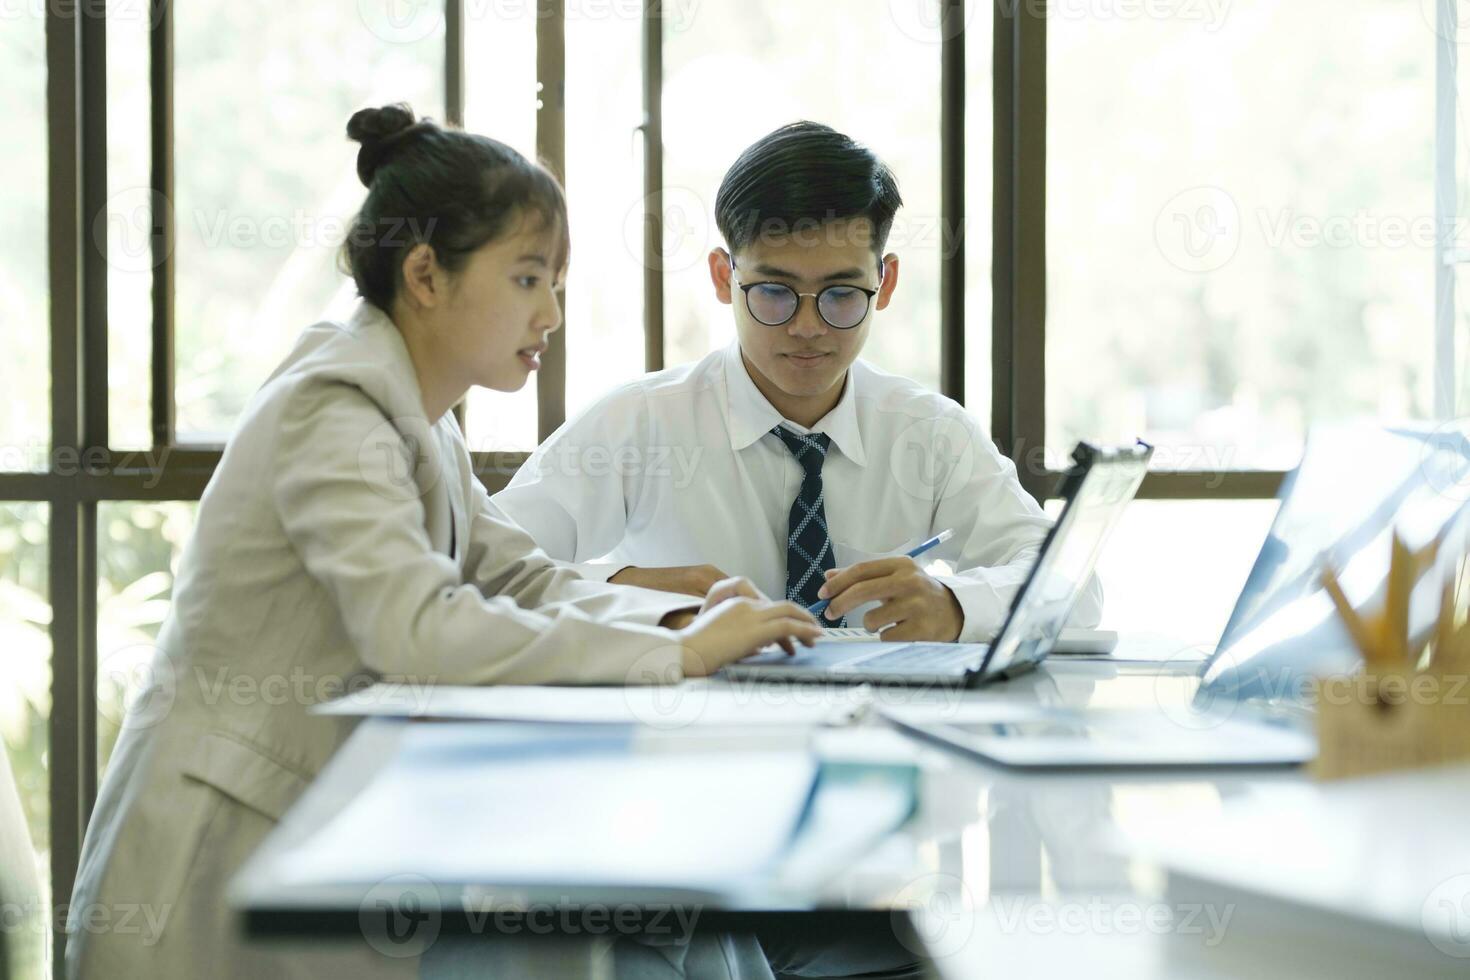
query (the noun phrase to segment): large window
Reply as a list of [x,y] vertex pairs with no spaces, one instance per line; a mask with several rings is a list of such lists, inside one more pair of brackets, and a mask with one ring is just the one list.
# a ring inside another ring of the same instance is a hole
[[614,382],[634,377],[644,370],[643,320],[643,160],[639,137],[642,120],[642,19],[612,5],[581,5],[569,6],[566,24],[566,182],[573,241],[573,259],[566,296],[566,413],[571,416],[590,404]]
[[107,202],[105,220],[91,229],[94,235],[106,235],[107,265],[108,383],[109,445],[133,449],[152,446],[149,378],[151,355],[152,291],[155,256],[151,245],[155,212],[165,210],[150,189],[150,155],[147,134],[149,126],[149,20],[145,5],[117,6],[107,22]]
[[0,504],[0,647],[5,662],[4,681],[0,685],[0,735],[26,816],[41,882],[47,882],[49,853],[49,806],[48,723],[51,712],[50,644],[49,629],[52,613],[47,594],[48,530],[46,505],[35,503]]
[[1432,415],[1435,226],[1434,199],[1435,36],[1414,6],[1392,0],[1250,0],[1206,14],[1205,4],[1157,5],[1169,17],[1053,17],[1049,25],[1047,443],[1058,448],[1083,436],[1116,439],[1142,435],[1157,443],[1156,467],[1179,469],[1284,469],[1295,464],[1309,422],[1368,415],[1397,419]]
[[[6,215],[5,232],[0,238],[0,327],[7,352],[0,360],[0,472],[28,481],[53,468],[50,450],[51,411],[48,332],[47,203],[43,190],[47,180],[46,54],[45,23],[38,9],[26,4],[0,21],[0,104],[12,133],[0,155],[0,211]],[[49,506],[46,502],[15,500],[16,494],[0,494],[0,680],[0,737],[26,818],[44,898],[49,899],[51,773],[49,727],[51,712],[51,606],[49,596]]]
[[[1211,649],[1220,637],[1278,508],[1276,500],[1219,500],[1136,500],[1130,505],[1100,558],[1098,571],[1105,588],[1102,628],[1150,634],[1176,641],[1179,649]],[[1061,502],[1053,499],[1046,508],[1054,516],[1061,511]]]
[[151,675],[151,662],[160,630],[168,610],[178,561],[193,526],[197,504],[190,502],[145,503],[121,501],[101,503],[98,508],[97,673],[97,749],[99,773],[104,770],[123,724],[129,699]]
[[395,32],[393,17],[374,18],[373,4],[297,4],[281,6],[207,0],[176,5],[174,74],[177,264],[177,408],[180,437],[190,442],[221,443],[250,395],[289,348],[301,328],[351,296],[350,285],[334,272],[338,247],[365,192],[355,174],[344,124],[353,110],[368,105],[404,100],[426,115],[443,116],[443,32]]
[[1456,125],[1458,7],[1448,0],[1241,0],[1226,4],[983,3],[979,0],[613,2],[430,0],[280,5],[116,1],[104,21],[64,4],[0,4],[0,101],[9,129],[0,188],[0,327],[5,331],[0,426],[0,719],[39,858],[60,901],[69,891],[96,779],[110,756],[127,681],[152,650],[197,501],[244,406],[307,323],[351,308],[352,286],[335,268],[337,245],[363,195],[344,123],[357,107],[401,100],[542,158],[568,185],[573,243],[565,326],[532,383],[516,394],[474,392],[460,408],[483,481],[498,488],[541,438],[613,385],[654,367],[686,363],[729,341],[734,320],[712,297],[704,257],[717,242],[712,199],[726,169],[750,141],[797,117],[825,121],[870,144],[896,170],[906,202],[889,246],[902,257],[901,289],[876,324],[867,354],[877,364],[962,399],[1044,499],[1074,440],[1153,439],[1159,459],[1104,562],[1108,625],[1213,641],[1274,513],[1273,494],[1311,422],[1353,415],[1429,419],[1454,413],[1470,327],[1452,288],[1470,261],[1458,175],[1470,127]]
[[[473,5],[466,10],[465,37],[466,88],[463,120],[468,129],[494,137],[533,159],[538,156],[537,14],[534,2],[499,6],[493,4]],[[521,391],[509,394],[474,388],[467,397],[466,436],[470,449],[480,452],[526,451],[535,446],[538,435],[538,379],[534,374]]]
[[[1435,262],[1440,229],[1435,210],[1436,41],[1434,9],[1387,0],[1249,0],[1211,9],[1199,4],[1160,4],[1136,16],[1052,16],[1048,25],[1048,83],[1046,443],[1054,456],[1079,438],[1125,440],[1141,435],[1156,444],[1155,469],[1192,471],[1279,471],[1295,465],[1310,423],[1348,418],[1420,419],[1434,416]],[[1247,503],[1141,503],[1130,512],[1121,541],[1106,554],[1109,622],[1214,642],[1230,609],[1214,597],[1236,595],[1271,514]],[[1209,571],[1185,572],[1209,553]],[[1212,495],[1229,495],[1223,480]]]
[[665,46],[664,127],[665,162],[666,310],[664,326],[668,364],[694,360],[734,337],[733,315],[714,298],[705,256],[720,241],[712,207],[722,176],[744,148],[779,125],[803,118],[824,122],[871,146],[895,170],[904,202],[887,247],[900,255],[900,284],[891,305],[876,320],[864,355],[881,367],[938,388],[940,335],[939,264],[944,229],[940,206],[940,26],[935,18],[899,16],[907,5],[881,0],[848,0],[837,15],[830,5],[797,3],[705,4],[692,9],[686,22],[670,25]]
[[0,106],[12,134],[4,154],[4,180],[0,182],[0,206],[6,216],[4,235],[0,235],[0,329],[4,329],[6,356],[0,359],[0,391],[4,392],[5,411],[0,412],[0,471],[46,470],[50,423],[48,373],[47,296],[47,213],[45,196],[37,191],[46,185],[48,155],[45,104],[46,70],[44,20],[27,4],[21,16],[8,18],[0,31]]

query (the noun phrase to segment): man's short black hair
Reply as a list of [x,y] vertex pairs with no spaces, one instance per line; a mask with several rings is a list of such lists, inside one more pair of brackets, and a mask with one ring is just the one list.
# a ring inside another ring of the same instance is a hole
[[872,224],[874,252],[881,257],[896,213],[902,203],[894,173],[870,149],[826,125],[801,120],[778,128],[745,150],[724,176],[715,201],[716,222],[733,256],[759,239],[814,233],[823,223],[866,216]]

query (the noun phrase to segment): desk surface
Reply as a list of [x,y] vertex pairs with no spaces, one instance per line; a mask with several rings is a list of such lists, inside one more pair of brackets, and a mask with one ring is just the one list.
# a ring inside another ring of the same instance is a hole
[[[1168,908],[1164,873],[1134,845],[1154,835],[1216,818],[1228,802],[1313,783],[1297,770],[1034,774],[1010,771],[908,738],[874,717],[857,726],[815,730],[767,729],[741,734],[742,743],[771,746],[816,744],[823,753],[888,753],[915,760],[921,768],[918,811],[902,829],[842,873],[811,885],[809,907],[887,919],[896,913],[909,919],[940,973],[968,978],[1016,967],[1025,975],[1206,977],[1231,974],[1215,951],[1229,949],[1228,909],[1198,909],[1188,938],[1160,924]],[[254,934],[264,936],[307,929],[357,931],[362,888],[283,895],[273,871],[369,782],[411,722],[365,721],[242,872],[232,893]],[[1041,670],[979,691],[877,692],[880,706],[888,698],[950,710],[1016,702],[1077,708],[1139,708],[1170,712],[1187,704],[1197,684],[1191,670],[1054,659]],[[728,729],[640,729],[633,741],[637,751],[667,751],[730,742]],[[781,698],[783,689],[741,684],[752,698]],[[721,922],[762,909],[708,909]],[[700,682],[690,682],[679,696],[698,697]],[[1281,975],[1300,975],[1300,968],[1284,960]],[[609,903],[634,899],[614,894],[597,897]]]

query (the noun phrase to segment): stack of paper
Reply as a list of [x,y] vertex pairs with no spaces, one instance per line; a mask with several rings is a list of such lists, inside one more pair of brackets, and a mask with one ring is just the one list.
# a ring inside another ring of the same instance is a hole
[[604,687],[493,686],[485,687],[381,683],[313,709],[319,714],[589,724],[635,724],[670,729],[692,726],[805,726],[842,723],[861,713],[871,696],[863,688],[828,685],[794,685],[718,684],[702,681],[688,681],[676,686]]
[[717,894],[768,871],[785,851],[807,807],[817,773],[817,763],[805,752],[691,754],[627,752],[621,742],[556,738],[524,741],[512,748],[478,725],[417,726],[382,773],[332,821],[298,847],[278,871],[285,886],[379,881],[394,875],[420,875],[439,885],[472,884],[510,887],[611,885],[648,886]]

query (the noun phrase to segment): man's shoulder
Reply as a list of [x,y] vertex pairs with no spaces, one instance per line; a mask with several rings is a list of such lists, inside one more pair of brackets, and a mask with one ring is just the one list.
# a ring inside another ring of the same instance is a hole
[[698,396],[714,388],[723,381],[725,351],[718,349],[695,361],[647,374],[631,383],[644,397],[656,399]]
[[664,414],[685,411],[685,404],[703,396],[723,380],[719,352],[717,351],[700,360],[650,373],[622,382],[601,395],[572,421],[573,425],[601,424],[638,419],[646,422],[648,413]]
[[721,375],[721,362],[722,352],[716,351],[699,360],[647,373],[621,383],[611,389],[599,399],[600,403],[615,403],[652,397],[676,397],[682,394],[696,394],[710,387]]

